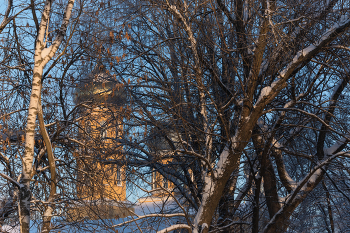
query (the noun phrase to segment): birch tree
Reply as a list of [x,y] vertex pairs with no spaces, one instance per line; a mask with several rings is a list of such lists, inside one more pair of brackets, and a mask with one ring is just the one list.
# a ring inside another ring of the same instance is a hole
[[[37,173],[43,172],[47,169],[38,170],[38,162],[47,156],[48,162],[50,194],[46,201],[44,196],[39,198],[45,208],[42,227],[42,232],[49,232],[51,227],[50,223],[53,213],[54,200],[57,196],[56,164],[51,143],[52,138],[57,138],[58,131],[54,137],[49,136],[47,128],[51,124],[45,125],[44,121],[50,120],[50,114],[44,115],[42,103],[46,104],[49,98],[42,100],[41,95],[48,97],[50,92],[46,84],[43,92],[43,80],[57,63],[57,58],[44,73],[44,68],[54,57],[66,35],[67,28],[71,17],[74,1],[67,1],[61,20],[61,25],[52,33],[56,19],[53,17],[52,8],[53,1],[47,1],[42,3],[33,1],[28,5],[22,5],[12,1],[8,1],[8,6],[1,24],[2,38],[2,58],[1,65],[2,104],[1,108],[2,126],[1,140],[2,146],[1,161],[4,166],[4,173],[0,174],[2,178],[12,185],[8,190],[10,198],[2,207],[2,221],[14,212],[18,213],[20,224],[21,232],[29,232],[30,217],[34,216],[31,209],[37,200],[32,194],[34,184],[33,179]],[[18,15],[29,13],[33,19],[30,23],[23,20],[29,18],[23,17],[16,21]],[[45,141],[45,147],[38,151],[33,150],[40,148],[41,140]],[[41,137],[37,132],[37,115],[39,123]],[[27,120],[23,122],[23,114],[28,110]],[[28,89],[32,92],[29,99],[26,92]],[[18,212],[12,206],[18,202]],[[41,12],[41,20],[36,16]],[[20,175],[18,168],[23,169]],[[30,81],[30,88],[26,84]],[[32,40],[33,33],[36,38]],[[27,126],[25,132],[23,125]],[[33,164],[34,158],[36,165]],[[49,23],[51,18],[51,26]],[[29,106],[25,105],[29,102]]]
[[[347,172],[348,156],[348,124],[345,116],[347,111],[348,55],[349,10],[347,3],[339,1],[300,1],[296,3],[288,1],[166,1],[129,2],[130,9],[135,9],[133,19],[125,22],[125,27],[120,32],[123,36],[119,41],[127,50],[127,56],[114,68],[129,90],[131,98],[131,117],[124,122],[131,127],[138,125],[122,141],[129,156],[128,162],[140,166],[148,166],[168,178],[176,188],[169,195],[174,191],[179,195],[176,199],[181,211],[185,216],[184,223],[171,226],[159,232],[183,228],[193,232],[224,232],[229,230],[250,229],[254,232],[285,232],[292,226],[293,216],[303,204],[307,205],[307,198],[321,188],[328,196],[324,199],[325,223],[329,230],[335,232],[335,221],[339,221],[330,203],[328,186],[338,190],[341,199],[346,198],[346,190],[338,188],[349,179],[347,174],[339,184],[334,179]],[[182,207],[185,202],[196,212],[193,217]],[[337,167],[337,171],[331,172],[330,167]],[[249,211],[245,216],[243,210]]]
[[[66,32],[71,15],[74,3],[74,0],[68,1],[63,18],[62,24],[52,44],[48,47],[46,46],[47,40],[45,37],[48,26],[48,22],[50,17],[50,13],[53,1],[49,0],[45,2],[45,6],[43,11],[35,44],[34,63],[33,75],[30,100],[28,111],[28,115],[26,127],[25,142],[25,151],[22,159],[23,163],[23,170],[20,182],[19,183],[19,198],[20,202],[19,207],[19,214],[21,229],[21,233],[29,232],[30,222],[30,201],[31,195],[30,184],[33,167],[34,151],[34,145],[35,129],[37,116],[39,113],[39,118],[41,133],[45,141],[46,148],[48,153],[49,163],[51,173],[52,197],[55,195],[55,161],[53,156],[51,143],[43,123],[40,103],[43,70],[45,66],[53,57],[61,44]],[[47,232],[49,231],[52,208],[47,208],[44,218],[43,232]]]
[[[6,28],[1,39],[3,43],[1,48],[4,52],[0,63],[2,92],[1,93],[1,139],[2,148],[0,160],[4,168],[1,172],[1,185],[4,189],[3,196],[7,193],[6,201],[1,207],[1,222],[16,224],[21,221],[22,231],[27,231],[30,227],[39,229],[43,232],[48,232],[78,222],[74,215],[70,220],[70,210],[78,204],[86,204],[81,196],[77,195],[77,188],[84,180],[77,180],[78,163],[91,158],[95,162],[100,162],[102,147],[105,154],[110,153],[116,155],[115,151],[120,151],[120,146],[116,145],[117,149],[103,148],[104,140],[86,132],[84,136],[81,121],[91,118],[88,112],[92,109],[95,103],[90,99],[86,99],[81,103],[75,105],[74,100],[78,84],[77,80],[85,78],[91,73],[95,63],[102,59],[102,52],[107,53],[103,46],[107,46],[107,41],[113,41],[109,33],[102,31],[98,25],[98,13],[108,5],[104,1],[98,2],[83,1],[72,11],[74,2],[33,1],[29,6],[25,5],[14,9],[18,12],[23,12],[24,16],[17,20],[12,19]],[[102,172],[95,167],[91,172],[92,185],[87,187],[93,189],[98,188],[103,189],[104,185],[97,182],[94,175]],[[86,136],[94,139],[94,143],[85,143]],[[68,219],[68,223],[63,224],[61,219]],[[92,154],[80,154],[82,150]],[[33,221],[29,227],[29,218]],[[23,126],[27,126],[26,132]]]

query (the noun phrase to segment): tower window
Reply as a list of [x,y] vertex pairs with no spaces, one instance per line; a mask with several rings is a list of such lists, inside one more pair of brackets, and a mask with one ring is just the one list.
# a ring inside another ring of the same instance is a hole
[[152,176],[152,189],[157,189],[158,188],[157,181],[157,172],[154,170],[153,169]]
[[119,134],[119,129],[120,131],[118,123],[116,123],[116,126],[115,131],[116,129],[115,133],[115,137],[118,138]]
[[122,186],[122,184],[121,171],[120,166],[117,166],[116,177],[117,186]]
[[105,121],[101,121],[100,125],[101,127],[101,132],[100,130],[101,134],[101,139],[103,139],[107,138],[107,128],[106,123]]
[[165,177],[163,177],[163,187],[166,189],[168,189],[168,179]]
[[86,124],[86,132],[89,134],[91,134],[92,130],[91,126],[91,122],[89,121],[87,121]]

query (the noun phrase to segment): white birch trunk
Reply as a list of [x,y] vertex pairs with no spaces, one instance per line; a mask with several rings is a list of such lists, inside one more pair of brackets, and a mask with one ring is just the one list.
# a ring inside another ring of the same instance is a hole
[[36,117],[37,119],[39,101],[41,94],[41,86],[43,71],[46,64],[51,60],[61,43],[66,32],[67,27],[71,14],[74,3],[74,0],[68,1],[61,27],[56,38],[53,43],[49,48],[45,48],[46,43],[44,42],[45,32],[48,25],[48,21],[53,0],[47,0],[43,11],[38,34],[35,45],[34,66],[33,72],[32,89],[28,111],[25,140],[25,152],[22,161],[23,163],[22,178],[20,182],[19,199],[19,209],[20,227],[21,233],[29,233],[30,221],[30,204],[31,194],[30,185],[34,155],[34,144]]

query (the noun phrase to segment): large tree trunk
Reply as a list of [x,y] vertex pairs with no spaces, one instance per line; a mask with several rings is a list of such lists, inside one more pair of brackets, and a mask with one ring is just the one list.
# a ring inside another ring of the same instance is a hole
[[19,192],[19,213],[21,233],[29,233],[30,221],[30,201],[31,197],[30,182],[32,178],[32,174],[34,154],[34,143],[36,119],[37,118],[39,101],[41,95],[41,91],[43,70],[45,66],[52,58],[61,44],[67,28],[70,18],[72,9],[74,4],[74,0],[68,1],[61,26],[59,30],[56,38],[50,47],[46,48],[45,36],[45,32],[48,25],[48,20],[50,16],[51,7],[53,0],[47,0],[43,11],[35,46],[34,64],[32,86],[32,90],[31,94],[27,120],[25,140],[25,151],[22,159],[23,163],[22,177],[20,182],[21,186]]

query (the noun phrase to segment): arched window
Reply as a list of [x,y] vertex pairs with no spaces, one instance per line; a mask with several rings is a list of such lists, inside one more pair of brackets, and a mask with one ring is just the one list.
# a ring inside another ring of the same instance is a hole
[[85,129],[86,127],[86,132],[89,134],[91,134],[92,131],[91,122],[89,121],[86,122],[86,126]]
[[157,181],[158,183],[157,178],[157,173],[154,169],[152,172],[152,189],[157,189],[158,188]]
[[116,174],[116,178],[117,186],[122,186],[122,182],[121,171],[120,166],[117,166]]
[[107,134],[107,128],[106,121],[102,121],[100,122],[101,132],[100,130],[101,134],[101,139],[106,139],[108,135]]
[[165,177],[163,177],[163,188],[168,189],[168,179]]

